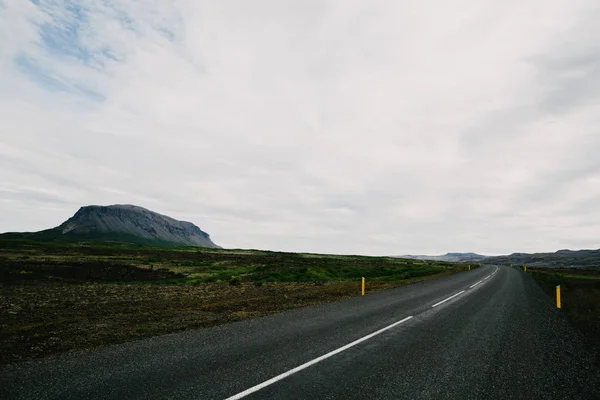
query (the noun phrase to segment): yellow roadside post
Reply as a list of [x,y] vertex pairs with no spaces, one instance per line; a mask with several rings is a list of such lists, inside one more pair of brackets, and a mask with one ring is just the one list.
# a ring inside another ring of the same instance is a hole
[[366,278],[362,277],[362,296],[366,295],[365,294],[365,279]]
[[528,271],[527,270],[526,264],[524,267],[524,272]]
[[557,308],[561,309],[561,300],[560,285],[559,285],[557,286],[556,287],[556,300]]
[[468,269],[470,272],[471,268],[470,265],[468,265]]

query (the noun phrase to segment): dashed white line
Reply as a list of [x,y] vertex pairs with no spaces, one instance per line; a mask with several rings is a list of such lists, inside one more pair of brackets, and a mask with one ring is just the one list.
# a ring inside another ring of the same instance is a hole
[[462,290],[462,291],[455,294],[433,305],[432,304],[432,309],[433,308],[445,302],[450,300],[455,297],[465,292],[465,290]]
[[486,280],[490,278],[498,272],[498,267],[494,267],[496,268],[495,271],[491,274],[485,277],[483,280]]
[[240,399],[249,395],[287,377],[341,352],[346,350],[383,332],[388,330],[413,318],[413,316],[409,316],[394,323],[339,348],[299,366],[279,375],[276,376],[264,382],[254,386],[244,391],[227,398],[226,400],[235,400]]
[[[244,391],[227,398],[226,400],[235,400],[243,398],[268,386],[311,366],[348,349],[377,335],[411,319],[414,316],[409,316],[405,318],[350,343],[319,357],[305,363],[299,366],[252,387]],[[433,308],[450,300],[464,293],[467,290],[463,290],[431,306]],[[493,276],[498,270],[497,266],[495,271],[481,280],[470,286],[472,288],[480,284],[485,280]]]

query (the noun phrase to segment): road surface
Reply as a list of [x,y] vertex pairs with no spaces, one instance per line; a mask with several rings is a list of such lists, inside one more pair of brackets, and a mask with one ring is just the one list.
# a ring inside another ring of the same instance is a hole
[[577,333],[532,279],[521,271],[505,267],[486,266],[472,271],[334,303],[300,309],[264,318],[242,321],[213,328],[167,335],[105,348],[63,355],[33,362],[9,365],[0,369],[0,399],[398,399],[600,399],[600,374]]

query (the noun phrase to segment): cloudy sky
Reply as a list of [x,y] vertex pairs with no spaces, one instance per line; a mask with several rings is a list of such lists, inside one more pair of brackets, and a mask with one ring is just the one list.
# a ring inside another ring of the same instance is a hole
[[600,247],[600,2],[596,0],[454,0],[450,1],[276,0],[203,1],[193,0],[35,0],[0,0],[0,231],[34,231],[56,226],[72,215],[80,205],[130,203],[197,224],[223,247],[362,254],[438,254],[450,251],[474,251],[489,254]]

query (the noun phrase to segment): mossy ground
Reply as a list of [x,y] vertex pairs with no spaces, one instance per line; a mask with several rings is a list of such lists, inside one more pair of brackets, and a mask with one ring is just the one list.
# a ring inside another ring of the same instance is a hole
[[371,292],[467,270],[467,265],[382,257],[348,256],[272,252],[253,250],[202,249],[187,247],[169,248],[113,243],[65,243],[18,240],[0,240],[0,361],[6,363],[42,357],[57,353],[129,341],[166,333],[209,326],[360,295],[360,281],[363,276],[367,279],[367,291]]

